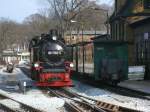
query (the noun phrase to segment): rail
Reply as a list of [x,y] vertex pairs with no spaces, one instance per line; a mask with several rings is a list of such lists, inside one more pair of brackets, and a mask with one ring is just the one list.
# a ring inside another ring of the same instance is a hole
[[44,111],[31,106],[23,103],[19,101],[15,100],[14,99],[7,96],[3,94],[0,94],[0,100],[3,101],[1,100],[6,100],[6,99],[10,101],[12,101],[18,104],[19,104],[19,108],[15,109],[12,107],[10,107],[6,105],[1,102],[0,103],[0,108],[5,111],[12,112],[44,112]]

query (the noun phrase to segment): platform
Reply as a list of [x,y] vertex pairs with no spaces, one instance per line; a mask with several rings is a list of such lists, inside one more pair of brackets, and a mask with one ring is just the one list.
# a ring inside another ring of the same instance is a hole
[[150,80],[145,81],[143,80],[138,80],[140,81],[136,80],[128,80],[123,82],[122,82],[118,84],[120,87],[124,87],[129,89],[134,90],[145,93],[150,95]]

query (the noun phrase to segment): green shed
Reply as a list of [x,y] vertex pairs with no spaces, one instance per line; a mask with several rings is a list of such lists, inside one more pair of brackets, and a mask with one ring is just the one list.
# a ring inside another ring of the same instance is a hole
[[95,38],[93,39],[94,47],[94,76],[95,80],[107,80],[111,81],[112,80],[119,81],[128,79],[128,53],[127,42],[119,41],[110,40],[110,39]]

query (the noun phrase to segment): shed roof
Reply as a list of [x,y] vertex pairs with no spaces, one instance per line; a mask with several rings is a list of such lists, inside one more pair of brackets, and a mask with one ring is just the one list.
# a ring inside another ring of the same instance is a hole
[[113,39],[109,37],[111,36],[106,34],[104,35],[97,36],[92,39],[93,41],[93,43],[111,43],[118,44],[125,43],[129,43],[127,41],[115,40],[111,40]]

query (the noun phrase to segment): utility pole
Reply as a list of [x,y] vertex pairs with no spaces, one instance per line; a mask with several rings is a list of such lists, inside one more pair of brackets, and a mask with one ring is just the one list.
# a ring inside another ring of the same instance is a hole
[[92,9],[94,10],[98,10],[106,12],[106,19],[107,17],[106,23],[107,35],[108,37],[109,33],[109,26],[108,22],[109,16],[108,10],[104,9],[98,8],[93,7]]
[[82,67],[83,71],[83,75],[85,70],[84,69],[84,43],[83,42],[84,42],[83,29],[83,22],[82,24],[82,50],[83,50],[82,54],[83,58],[82,56],[83,60],[82,58],[83,62],[82,61],[83,65],[83,69]]

